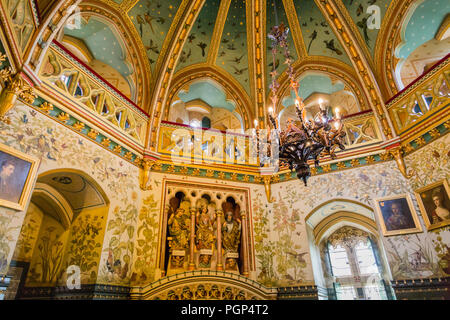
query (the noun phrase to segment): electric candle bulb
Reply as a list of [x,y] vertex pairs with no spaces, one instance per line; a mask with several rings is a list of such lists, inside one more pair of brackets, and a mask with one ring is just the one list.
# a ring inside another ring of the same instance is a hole
[[322,103],[323,103],[323,99],[321,98],[318,100],[320,109],[323,110]]
[[255,118],[254,123],[255,127],[258,127],[258,120],[256,119]]
[[340,122],[339,121],[335,121],[334,124],[336,130],[338,130],[340,126]]
[[271,107],[268,108],[269,113],[273,114],[271,113],[273,113],[273,108]]
[[340,113],[340,109],[338,108],[335,109],[336,117],[338,119],[342,118],[341,117]]

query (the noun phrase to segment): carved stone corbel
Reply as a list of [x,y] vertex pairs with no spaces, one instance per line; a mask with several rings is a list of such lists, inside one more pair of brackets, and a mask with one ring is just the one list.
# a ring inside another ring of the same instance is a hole
[[265,189],[267,199],[269,203],[272,203],[273,201],[273,199],[271,195],[271,176],[263,176],[263,178]]
[[36,96],[33,92],[33,87],[29,85],[27,81],[23,78],[20,72],[12,76],[11,68],[6,68],[1,70],[0,71],[0,79],[2,82],[4,87],[0,94],[0,121],[10,123],[10,119],[6,117],[7,112],[9,112],[15,105],[17,98],[21,98],[28,103],[33,103]]
[[152,188],[152,186],[147,186],[150,176],[151,166],[157,161],[150,159],[143,159],[141,163],[140,174],[140,186],[141,190],[145,191],[153,189]]
[[414,174],[414,170],[409,170],[409,173],[407,170],[406,164],[403,157],[403,151],[401,146],[399,146],[386,151],[391,154],[395,160],[397,164],[398,168],[402,174],[406,179],[410,179]]

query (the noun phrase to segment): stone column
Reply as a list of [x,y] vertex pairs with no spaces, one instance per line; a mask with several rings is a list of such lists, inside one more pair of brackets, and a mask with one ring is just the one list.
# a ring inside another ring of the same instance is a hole
[[247,277],[249,276],[249,270],[248,265],[249,267],[248,246],[248,242],[247,225],[247,221],[246,212],[245,211],[241,211],[241,235],[242,239],[243,267],[243,272],[242,274]]
[[190,211],[191,216],[190,227],[190,250],[189,265],[188,269],[190,270],[194,270],[195,268],[194,258],[195,238],[195,226],[196,212],[196,208],[191,206]]
[[217,261],[216,270],[219,271],[223,271],[222,256],[222,230],[222,220],[223,212],[222,210],[218,210],[216,211],[217,219]]

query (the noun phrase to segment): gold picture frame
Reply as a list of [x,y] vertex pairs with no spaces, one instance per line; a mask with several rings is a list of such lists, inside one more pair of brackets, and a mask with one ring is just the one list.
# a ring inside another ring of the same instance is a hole
[[39,163],[39,159],[36,158],[19,151],[13,148],[0,143],[0,207],[6,207],[16,210],[23,211],[25,208],[31,193],[37,174]]
[[[428,230],[439,228],[450,225],[450,217],[448,213],[450,210],[450,188],[447,179],[443,179],[441,180],[421,188],[415,190],[415,195],[426,226]],[[437,212],[438,206],[435,201],[439,201],[439,206],[442,209]]]
[[419,220],[418,215],[414,208],[410,194],[401,194],[392,196],[374,199],[377,216],[384,236],[390,236],[413,233],[418,233],[423,231],[422,227]]

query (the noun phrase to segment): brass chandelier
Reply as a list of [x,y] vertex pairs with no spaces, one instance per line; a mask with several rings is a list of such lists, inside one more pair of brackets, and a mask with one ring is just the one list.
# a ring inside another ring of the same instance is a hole
[[[268,127],[267,143],[262,143],[260,139],[260,132],[257,127],[259,121],[255,120],[257,139],[257,147],[261,166],[288,167],[291,171],[295,170],[299,179],[307,186],[307,181],[311,174],[309,162],[313,162],[315,166],[319,166],[319,157],[329,155],[332,159],[336,159],[335,148],[345,149],[343,138],[346,134],[343,130],[343,124],[341,120],[340,110],[336,107],[334,117],[327,111],[327,107],[323,105],[323,100],[319,99],[320,111],[311,119],[307,119],[305,106],[298,93],[299,83],[294,77],[293,62],[288,48],[287,37],[290,30],[282,23],[274,26],[268,36],[272,43],[273,68],[271,74],[272,81],[270,88],[272,92],[271,101],[272,105],[268,109],[268,115],[272,128]],[[287,66],[291,89],[295,95],[295,105],[298,122],[288,118],[285,128],[281,129],[278,122],[278,116],[275,111],[278,101],[278,90],[280,85],[277,81],[277,75],[275,58],[279,48],[283,49],[284,62]],[[261,156],[260,151],[264,151]]]

